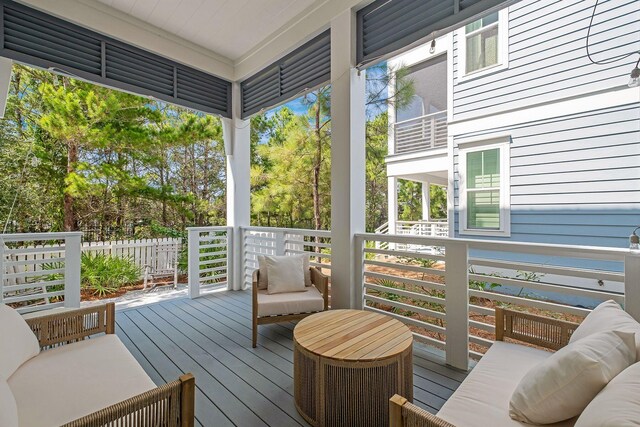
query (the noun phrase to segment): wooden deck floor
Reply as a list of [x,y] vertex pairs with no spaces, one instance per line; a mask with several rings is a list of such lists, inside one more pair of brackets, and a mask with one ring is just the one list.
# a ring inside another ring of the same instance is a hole
[[[194,300],[181,298],[131,309],[119,310],[116,315],[118,335],[153,380],[158,384],[176,379],[182,372],[192,372],[196,378],[196,417],[198,426],[292,426],[307,425],[295,409],[293,398],[293,349],[292,337],[293,323],[260,326],[259,348],[251,349],[250,293],[224,291]],[[445,367],[437,356],[423,350],[416,345],[414,353],[414,402],[432,412],[437,411],[465,377],[464,373]]]

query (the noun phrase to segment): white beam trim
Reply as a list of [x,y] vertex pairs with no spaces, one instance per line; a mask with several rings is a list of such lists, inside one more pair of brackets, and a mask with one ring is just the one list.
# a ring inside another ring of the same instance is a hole
[[241,290],[245,287],[242,236],[240,227],[250,225],[250,137],[251,133],[250,120],[240,120],[239,84],[233,83],[233,119],[222,119],[227,169],[227,226],[233,228],[228,238],[233,239],[233,258],[232,263],[233,271],[228,273],[228,289],[233,290]]
[[331,219],[332,253],[331,287],[333,308],[342,308],[357,307],[356,286],[361,286],[361,279],[357,275],[355,252],[355,234],[363,232],[365,228],[365,73],[360,73],[355,69],[356,47],[356,24],[355,13],[351,10],[347,10],[331,21],[331,75],[332,87],[331,110],[332,122],[331,161]]
[[106,35],[184,64],[215,75],[228,80],[233,80],[234,74],[234,66],[231,60],[202,47],[124,13],[93,0],[21,0],[24,4]]

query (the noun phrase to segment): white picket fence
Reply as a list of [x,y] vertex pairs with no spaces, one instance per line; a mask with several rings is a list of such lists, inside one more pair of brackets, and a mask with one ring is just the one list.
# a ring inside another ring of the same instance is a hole
[[146,266],[151,266],[166,265],[173,262],[174,252],[173,248],[177,247],[177,252],[180,252],[182,245],[182,239],[178,238],[158,238],[154,239],[144,239],[120,240],[104,242],[82,242],[82,252],[89,253],[97,253],[129,259],[139,267],[141,271],[141,279],[144,275],[144,270]]

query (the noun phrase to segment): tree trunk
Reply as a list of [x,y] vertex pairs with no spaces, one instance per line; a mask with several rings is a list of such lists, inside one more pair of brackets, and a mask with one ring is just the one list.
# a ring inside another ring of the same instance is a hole
[[320,174],[322,159],[322,146],[320,125],[320,102],[319,99],[316,103],[315,120],[316,148],[316,153],[313,170],[313,198],[314,220],[314,226],[317,231],[322,228],[320,209],[320,197],[319,193],[320,179]]
[[[77,231],[77,221],[75,213],[73,196],[65,189],[63,202],[64,224],[64,231]],[[78,160],[78,148],[75,141],[68,141],[67,146],[67,176],[75,172],[75,167]]]

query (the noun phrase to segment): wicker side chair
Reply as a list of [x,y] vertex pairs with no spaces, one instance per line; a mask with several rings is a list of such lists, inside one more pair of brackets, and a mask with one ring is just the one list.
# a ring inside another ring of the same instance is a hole
[[257,345],[258,325],[265,324],[285,322],[299,320],[312,314],[323,311],[328,310],[329,277],[325,275],[318,269],[314,267],[310,267],[311,282],[321,295],[319,298],[322,298],[321,305],[322,309],[311,311],[288,313],[282,313],[263,315],[260,312],[260,301],[268,298],[272,299],[278,295],[287,296],[285,295],[302,294],[299,292],[284,294],[278,294],[266,296],[265,292],[258,289],[259,275],[259,270],[254,270],[252,281],[252,345],[254,349]]
[[[541,347],[554,351],[558,350],[568,344],[572,333],[577,329],[579,324],[497,307],[495,311],[496,321],[496,341],[503,341],[507,338],[524,343]],[[395,395],[389,399],[389,427],[457,427],[452,424],[416,406],[400,395]]]
[[[161,427],[194,427],[195,377],[189,373],[181,376],[176,380],[110,406],[66,424],[64,427],[140,426],[147,425]],[[45,350],[89,339],[94,335],[107,334],[115,334],[115,304],[109,303],[103,305],[72,310],[67,310],[47,315],[42,315],[24,319],[38,339],[41,349]]]

